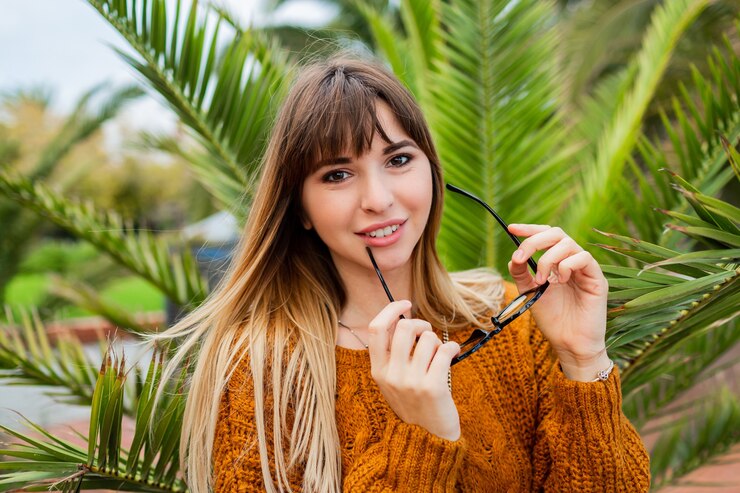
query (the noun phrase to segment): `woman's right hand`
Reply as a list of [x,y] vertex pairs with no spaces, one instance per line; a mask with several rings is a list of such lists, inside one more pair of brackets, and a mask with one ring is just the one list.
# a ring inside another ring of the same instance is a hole
[[[389,303],[369,324],[369,346],[372,376],[389,405],[402,421],[421,426],[436,436],[454,441],[460,437],[460,422],[458,412],[449,390],[447,377],[452,359],[459,353],[459,345],[453,341],[443,344],[433,331],[430,322],[418,319],[399,319],[400,315],[412,308],[410,301],[403,300]],[[414,343],[418,335],[419,339],[414,349]]]

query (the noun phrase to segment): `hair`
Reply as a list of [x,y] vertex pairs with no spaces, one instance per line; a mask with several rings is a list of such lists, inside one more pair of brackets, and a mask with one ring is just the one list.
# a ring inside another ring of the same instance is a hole
[[[394,75],[376,61],[342,53],[302,67],[278,113],[261,165],[261,174],[245,227],[225,276],[202,304],[168,330],[154,336],[155,340],[178,340],[178,348],[164,370],[163,381],[177,372],[192,354],[195,359],[183,420],[180,454],[190,490],[199,493],[212,489],[212,452],[222,393],[238,362],[248,357],[254,391],[255,423],[265,489],[270,492],[289,490],[289,472],[299,463],[303,468],[303,490],[314,492],[341,491],[341,451],[335,419],[336,358],[335,351],[337,319],[347,299],[344,287],[327,248],[314,231],[302,227],[301,193],[304,179],[315,170],[317,161],[352,149],[358,157],[370,149],[375,130],[389,142],[374,110],[378,99],[386,102],[402,127],[428,157],[433,175],[433,198],[428,222],[411,256],[413,294],[418,317],[453,332],[471,324],[482,326],[482,314],[499,307],[504,291],[501,276],[487,269],[478,269],[450,276],[443,266],[434,247],[441,220],[444,186],[440,163],[426,121],[412,95]],[[266,399],[272,402],[274,412],[266,414]],[[272,428],[273,443],[268,443],[267,428]]]

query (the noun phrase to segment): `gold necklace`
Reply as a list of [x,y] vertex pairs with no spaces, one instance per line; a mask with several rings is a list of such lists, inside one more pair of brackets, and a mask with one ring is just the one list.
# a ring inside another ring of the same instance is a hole
[[[359,336],[352,328],[345,324],[340,320],[338,320],[338,325],[345,328],[363,345],[365,349],[369,349],[369,345],[362,340]],[[443,343],[447,343],[449,341],[449,337],[447,329],[443,329]],[[448,370],[448,388],[451,393],[451,370]]]
[[349,330],[352,335],[367,349],[369,348],[369,345],[362,340],[355,332],[353,329],[342,322],[338,320],[338,324],[343,327]]

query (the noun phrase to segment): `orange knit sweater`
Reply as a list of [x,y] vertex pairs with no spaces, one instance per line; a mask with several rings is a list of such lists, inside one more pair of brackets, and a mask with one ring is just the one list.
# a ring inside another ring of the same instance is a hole
[[[337,379],[336,420],[341,444],[343,492],[517,492],[540,491],[565,492],[646,492],[649,485],[649,459],[640,438],[622,412],[619,373],[616,368],[606,382],[577,382],[566,379],[551,355],[551,349],[527,311],[476,353],[452,368],[452,392],[461,420],[461,438],[454,442],[439,438],[418,426],[402,422],[390,408],[371,377],[368,351],[336,347]],[[247,363],[242,362],[223,395],[214,445],[213,467],[215,491],[243,492],[264,491],[254,420],[254,407]],[[293,491],[301,491],[301,471],[291,474]],[[515,285],[506,282],[506,301],[518,294]],[[451,339],[462,342],[473,329],[450,334]]]

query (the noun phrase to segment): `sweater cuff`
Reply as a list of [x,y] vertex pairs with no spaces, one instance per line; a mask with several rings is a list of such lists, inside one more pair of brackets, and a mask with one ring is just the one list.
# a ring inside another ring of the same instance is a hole
[[391,420],[385,430],[384,441],[388,448],[388,476],[394,479],[393,483],[397,483],[410,491],[453,491],[460,471],[467,446],[465,439],[461,436],[458,440],[452,441],[438,437],[419,426],[406,423],[400,420]]
[[563,373],[561,369],[556,365],[553,389],[554,407],[566,423],[579,423],[588,436],[595,437],[610,438],[616,435],[616,428],[620,425],[622,400],[621,387],[618,367],[614,367],[607,380],[591,382],[581,382],[568,379]]

